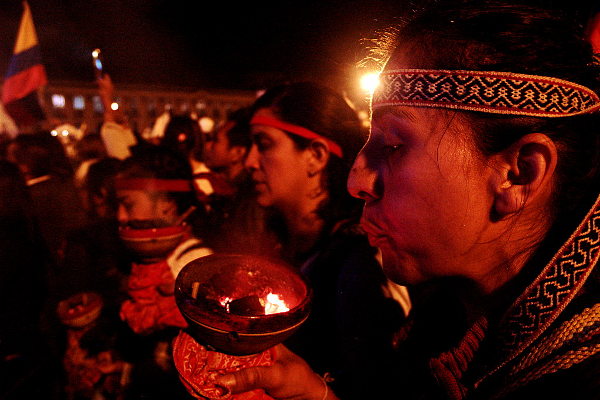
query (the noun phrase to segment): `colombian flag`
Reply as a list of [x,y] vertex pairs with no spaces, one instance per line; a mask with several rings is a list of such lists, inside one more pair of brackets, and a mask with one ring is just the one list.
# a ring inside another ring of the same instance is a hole
[[28,126],[45,119],[45,115],[38,102],[37,89],[47,83],[47,79],[45,69],[41,62],[41,54],[30,9],[27,2],[24,2],[24,10],[21,20],[13,53],[3,85],[2,94],[2,102],[10,115],[19,126]]

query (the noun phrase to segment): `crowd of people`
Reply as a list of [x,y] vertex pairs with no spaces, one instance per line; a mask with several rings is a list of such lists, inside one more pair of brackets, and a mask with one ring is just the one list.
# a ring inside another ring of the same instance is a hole
[[[259,388],[266,398],[319,400],[400,398],[415,399],[600,398],[600,277],[598,272],[600,216],[600,66],[582,26],[556,9],[494,0],[436,2],[383,35],[372,55],[382,61],[381,83],[372,99],[370,133],[349,100],[333,88],[314,82],[293,82],[270,87],[250,106],[233,111],[210,132],[203,132],[194,116],[169,113],[157,119],[151,139],[132,131],[120,111],[109,108],[116,91],[108,74],[98,77],[98,91],[105,107],[104,124],[68,145],[48,132],[21,134],[2,143],[0,158],[0,201],[2,269],[0,284],[0,397],[8,399],[187,399],[194,395],[181,380],[173,359],[173,340],[188,326],[174,298],[176,276],[189,262],[213,254],[252,254],[276,258],[298,269],[313,292],[310,316],[293,335],[272,349],[273,363],[221,375],[212,383],[242,400]],[[196,376],[198,385],[206,383],[206,376]]]

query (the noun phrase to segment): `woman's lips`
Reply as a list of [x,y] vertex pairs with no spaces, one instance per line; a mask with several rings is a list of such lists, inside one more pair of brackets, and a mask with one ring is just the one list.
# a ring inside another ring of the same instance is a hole
[[376,247],[383,242],[387,240],[387,235],[385,235],[383,229],[381,228],[375,223],[368,219],[363,217],[360,224],[363,229],[367,235],[370,245]]

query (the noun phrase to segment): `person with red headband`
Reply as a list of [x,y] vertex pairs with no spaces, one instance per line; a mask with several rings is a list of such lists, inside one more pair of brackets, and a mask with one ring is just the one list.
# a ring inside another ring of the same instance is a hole
[[319,374],[323,375],[338,392],[358,399],[385,394],[388,386],[363,390],[362,380],[376,379],[390,362],[392,336],[404,320],[404,311],[391,292],[400,289],[385,278],[377,260],[376,248],[371,247],[357,225],[360,212],[360,202],[348,195],[345,184],[352,161],[366,138],[366,129],[355,111],[340,94],[317,83],[300,82],[274,87],[268,90],[253,104],[250,125],[253,141],[244,164],[252,179],[257,203],[268,212],[268,226],[278,235],[278,247],[273,255],[280,257],[300,270],[307,279],[314,293],[310,316],[285,343],[291,349],[304,357]]
[[129,388],[131,398],[178,398],[186,392],[180,386],[171,357],[170,344],[180,329],[187,326],[175,303],[173,294],[175,279],[180,270],[191,260],[213,253],[192,231],[194,217],[201,216],[203,209],[197,204],[193,186],[192,171],[187,160],[168,148],[160,146],[151,146],[135,152],[132,156],[124,160],[115,179],[115,187],[118,204],[117,216],[120,226],[119,235],[133,256],[133,261],[127,287],[129,298],[121,304],[120,316],[138,336],[142,349],[140,357],[133,362],[132,383]]
[[[445,0],[417,12],[383,35],[376,53],[385,63],[378,88],[373,96],[371,134],[355,161],[347,183],[350,194],[364,201],[362,223],[371,243],[381,249],[383,272],[395,282],[410,286],[413,304],[408,320],[396,337],[394,387],[385,397],[367,396],[362,398],[451,399],[600,398],[600,272],[597,265],[600,257],[600,84],[600,69],[594,64],[592,49],[581,31],[582,25],[561,10],[507,1],[459,1]],[[219,383],[235,392],[262,388],[275,399],[331,400],[353,398],[322,382],[309,364],[280,344],[276,361],[272,366],[246,369],[221,377]],[[267,130],[270,118],[280,119],[279,114],[263,111],[256,114],[260,130]],[[360,382],[366,388],[388,384],[385,377]],[[276,201],[263,184],[261,201]],[[257,139],[266,154],[275,141]],[[332,145],[322,140],[320,147]]]

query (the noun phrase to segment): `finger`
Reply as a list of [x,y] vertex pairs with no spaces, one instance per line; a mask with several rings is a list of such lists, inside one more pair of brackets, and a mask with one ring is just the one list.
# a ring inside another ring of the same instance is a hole
[[229,374],[218,377],[216,383],[221,386],[228,388],[233,393],[240,393],[264,387],[269,384],[268,378],[270,367],[251,367]]

